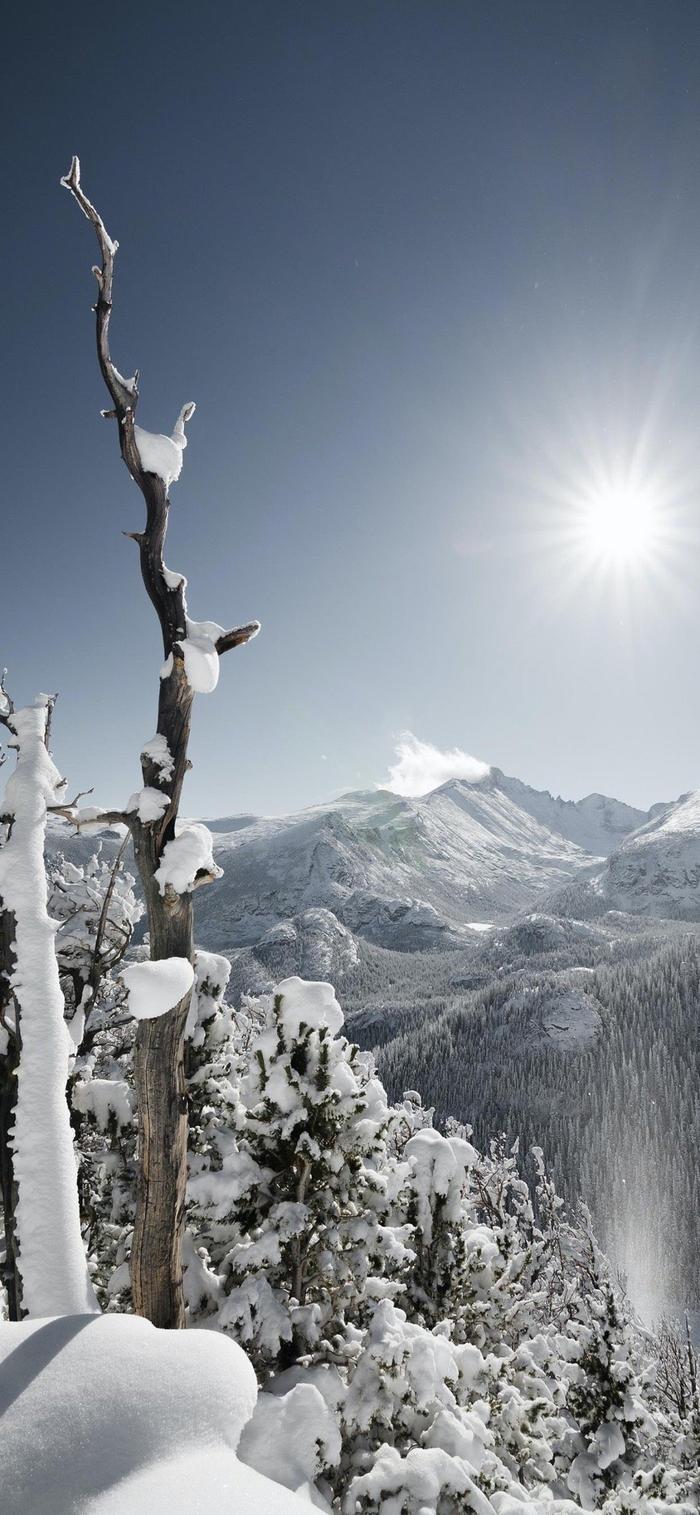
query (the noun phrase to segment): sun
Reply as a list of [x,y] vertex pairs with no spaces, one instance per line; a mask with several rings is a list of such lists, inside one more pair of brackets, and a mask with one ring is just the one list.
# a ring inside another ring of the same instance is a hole
[[581,505],[580,528],[582,543],[590,556],[598,562],[620,567],[643,564],[650,560],[659,541],[659,512],[650,493],[644,489],[621,486],[608,486],[594,491]]

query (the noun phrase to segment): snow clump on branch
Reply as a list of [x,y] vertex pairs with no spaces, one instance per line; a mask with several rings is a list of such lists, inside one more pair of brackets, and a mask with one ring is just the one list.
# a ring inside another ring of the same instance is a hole
[[182,469],[183,453],[187,443],[184,427],[196,409],[194,403],[190,402],[182,408],[170,437],[160,434],[153,434],[136,425],[134,427],[134,435],[142,468],[145,473],[151,473],[161,478],[167,491],[173,483],[179,479]]
[[217,637],[223,635],[225,629],[212,622],[194,622],[187,619],[187,637],[181,640],[180,644],[184,658],[185,672],[188,682],[195,693],[212,693],[217,686],[219,677],[219,657],[216,646]]

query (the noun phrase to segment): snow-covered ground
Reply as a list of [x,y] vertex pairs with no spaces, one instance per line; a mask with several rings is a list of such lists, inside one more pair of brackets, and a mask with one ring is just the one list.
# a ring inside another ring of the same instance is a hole
[[[0,1500],[3,1515],[235,1515],[299,1515],[309,1504],[240,1461],[236,1453],[242,1429],[253,1413],[257,1391],[255,1375],[246,1355],[228,1338],[214,1331],[160,1332],[140,1318],[125,1315],[63,1317],[0,1325],[0,1416],[2,1420],[2,1480]],[[303,1458],[298,1478],[306,1476]]]

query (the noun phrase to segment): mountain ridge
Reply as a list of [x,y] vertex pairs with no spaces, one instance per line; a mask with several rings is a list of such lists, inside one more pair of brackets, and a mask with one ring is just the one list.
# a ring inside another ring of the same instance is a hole
[[202,919],[204,945],[216,941],[223,950],[251,947],[282,920],[296,921],[308,911],[330,911],[345,929],[378,945],[410,950],[458,945],[472,928],[510,920],[602,859],[647,814],[604,795],[564,802],[493,769],[475,782],[452,778],[422,797],[405,797],[386,789],[354,791],[283,817],[230,816],[211,821],[215,855],[225,874]]

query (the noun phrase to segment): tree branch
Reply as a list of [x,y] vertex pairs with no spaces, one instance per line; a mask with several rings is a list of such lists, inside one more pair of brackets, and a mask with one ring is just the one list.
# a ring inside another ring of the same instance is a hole
[[126,848],[131,836],[128,831],[116,855],[110,877],[108,886],[105,892],[96,932],[91,964],[88,978],[88,982],[93,991],[93,1000],[96,996],[99,981],[105,966],[101,962],[102,945],[107,924],[109,910]]
[[229,650],[247,643],[259,634],[261,627],[259,621],[255,621],[229,631],[218,638],[215,645],[217,653],[221,655]]
[[[47,806],[48,812],[64,814],[69,811],[74,811],[80,799],[93,793],[92,786],[89,790],[78,792],[74,798],[70,801],[66,801],[65,805],[57,806]],[[66,784],[64,779],[61,784]],[[63,787],[61,785],[56,787]]]
[[84,826],[107,828],[118,824],[125,825],[132,831],[134,825],[135,813],[118,810],[99,810],[97,814],[84,817],[81,822],[79,812],[69,806],[59,806],[55,805],[46,807],[49,813],[56,814],[73,824],[78,834]]
[[109,344],[109,326],[112,307],[112,285],[114,260],[119,244],[110,237],[101,217],[82,189],[80,175],[80,162],[77,156],[73,156],[68,174],[59,181],[72,195],[95,230],[102,258],[101,268],[93,267],[98,287],[98,298],[96,307],[98,360],[105,383],[113,400],[117,415],[128,409],[135,410],[138,397],[137,376],[129,380],[124,380],[111,359]]

